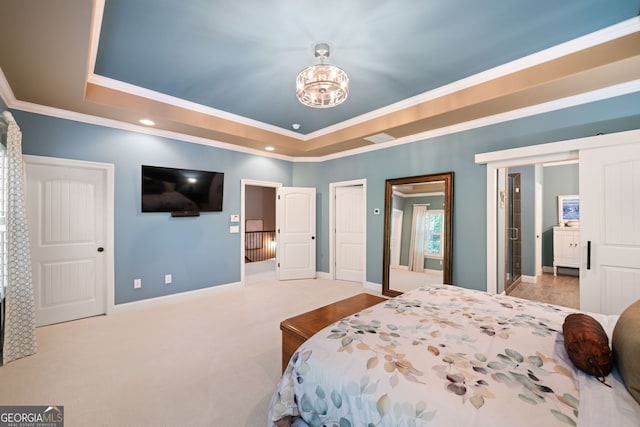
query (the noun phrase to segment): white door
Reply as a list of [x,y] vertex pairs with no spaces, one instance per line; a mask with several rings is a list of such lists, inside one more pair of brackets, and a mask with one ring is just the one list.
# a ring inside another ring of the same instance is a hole
[[315,238],[316,228],[316,192],[314,188],[281,187],[278,192],[278,217],[277,250],[278,276],[279,280],[316,278],[316,242]]
[[107,240],[107,204],[108,172],[102,167],[96,167],[87,162],[79,162],[30,156],[25,156],[27,191],[27,205],[36,310],[36,322],[38,326],[67,321],[106,313],[106,293],[107,277],[105,251],[113,252],[113,248],[105,247]]
[[365,236],[365,224],[363,220],[365,216],[364,195],[363,185],[353,186],[335,187],[335,217],[336,221],[335,236],[336,253],[335,257],[336,269],[336,279],[340,280],[364,282]]
[[580,190],[580,237],[582,253],[580,275],[580,310],[593,311],[608,314],[618,314],[632,302],[640,299],[640,140],[636,143],[603,148],[581,150],[579,154],[580,160],[579,186]]
[[400,266],[400,260],[402,237],[403,211],[398,209],[392,209],[391,233],[390,262],[390,268],[396,268]]

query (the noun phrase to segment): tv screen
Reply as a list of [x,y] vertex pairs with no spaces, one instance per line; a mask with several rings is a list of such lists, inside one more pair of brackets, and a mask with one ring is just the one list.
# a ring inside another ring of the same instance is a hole
[[207,171],[192,170],[142,165],[142,212],[217,212],[222,211],[223,195],[224,173]]

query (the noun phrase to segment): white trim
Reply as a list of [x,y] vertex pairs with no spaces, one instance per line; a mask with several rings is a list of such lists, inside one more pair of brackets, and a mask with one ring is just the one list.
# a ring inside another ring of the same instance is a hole
[[[378,118],[449,94],[529,68],[603,43],[640,31],[640,17],[634,17],[600,30],[521,58],[452,83],[381,108],[309,134],[307,135],[307,139],[318,137],[370,120]],[[393,145],[397,145],[397,139]]]
[[316,278],[321,279],[331,280],[335,280],[335,278],[332,279],[330,274],[325,272],[318,272],[317,270],[316,274]]
[[527,283],[537,283],[537,278],[536,276],[532,276],[522,275],[521,277],[521,281]]
[[193,102],[131,84],[95,74],[95,65],[99,43],[99,39],[103,17],[105,4],[104,0],[96,0],[94,5],[91,28],[90,44],[88,64],[88,70],[86,78],[87,83],[93,84],[104,87],[185,109],[236,122],[242,124],[277,133],[286,136],[302,140],[310,139],[301,134],[272,125]]
[[4,102],[8,108],[10,108],[17,103],[15,96],[11,88],[1,67],[0,68],[0,97]]
[[298,163],[323,162],[389,148],[414,142],[421,141],[518,119],[633,93],[640,91],[640,79],[626,83],[578,95],[478,119],[436,129],[400,138],[388,143],[376,144],[317,157],[293,157],[250,148],[215,140],[178,133],[90,115],[16,100],[4,75],[0,68],[0,95],[8,108],[73,121],[156,136],[228,150]]
[[[444,192],[440,192],[420,193],[411,193],[407,194],[394,190],[392,195],[397,196],[403,198],[418,198],[425,197],[440,196],[444,196]],[[445,181],[440,181],[443,182]]]
[[[199,104],[94,74],[98,45],[98,37],[92,37],[89,54],[90,62],[90,72],[87,77],[88,82],[183,108],[226,119],[301,140],[306,141],[319,137],[371,120],[477,85],[573,53],[628,35],[640,30],[640,17],[634,17],[608,27],[496,67],[423,93],[307,134],[303,134]],[[92,27],[101,25],[105,1],[101,0],[95,3]],[[92,28],[92,34],[99,34],[99,29]]]
[[363,261],[363,287],[366,281],[367,273],[366,239],[367,241],[367,179],[359,179],[330,183],[329,186],[330,191],[329,196],[329,209],[330,213],[329,236],[330,253],[329,268],[329,278],[334,281],[336,277],[335,266],[336,257],[335,250],[335,231],[336,227],[335,208],[336,188],[340,187],[361,186],[363,193],[363,202],[364,206],[362,219],[364,227],[363,246],[364,244]]
[[210,139],[163,130],[111,119],[104,118],[57,108],[44,106],[21,101],[17,101],[11,105],[7,104],[9,108],[62,119],[128,131],[168,138],[180,141],[204,145],[244,153],[285,160],[292,161],[293,157],[268,152]]
[[543,211],[543,200],[544,184],[543,180],[544,170],[544,166],[540,164],[534,165],[534,237],[535,241],[534,245],[535,249],[534,258],[534,270],[536,277],[542,274],[543,259],[542,258],[542,233]]
[[90,74],[86,82],[115,90],[176,107],[241,124],[303,141],[310,139],[308,136],[263,122],[203,105],[134,85],[95,74]]
[[94,73],[100,37],[104,11],[105,0],[94,0],[89,43],[89,50],[87,68],[86,80],[89,81],[90,77]]
[[493,152],[481,153],[475,155],[475,164],[485,164],[516,165],[524,165],[536,163],[547,163],[547,161],[538,159],[541,157],[547,156],[554,157],[548,161],[550,162],[556,161],[557,156],[563,157],[557,161],[570,161],[577,162],[579,149],[603,147],[610,145],[617,145],[633,143],[637,142],[638,135],[640,135],[640,129],[585,137],[548,143],[502,150]]
[[374,291],[381,294],[382,292],[382,285],[377,283],[369,282],[365,282],[364,284],[364,288],[367,289]]
[[[633,81],[500,114],[403,137],[389,143],[376,144],[319,157],[291,157],[249,148],[214,140],[146,127],[30,103],[16,100],[3,72],[0,67],[0,96],[9,108],[29,112],[76,121],[153,135],[235,151],[296,162],[321,162],[369,152],[504,122],[628,94],[640,91],[640,80]],[[244,123],[305,141],[433,99],[522,69],[640,31],[640,17],[635,17],[609,27],[550,48],[447,85],[309,134],[304,135],[281,128],[257,122],[227,113],[229,119],[236,118]],[[99,39],[98,28],[92,28],[101,25],[104,0],[97,0],[94,11],[90,44],[88,82],[113,85],[121,89],[129,88],[133,90],[135,86],[115,81],[93,74]],[[141,88],[140,96],[149,96],[158,93]],[[213,109],[199,105],[198,111],[208,111]]]
[[[277,182],[264,181],[245,179],[241,179],[241,196],[240,221],[240,254],[241,276],[240,284],[245,285],[246,283],[246,277],[244,257],[245,257],[245,210],[246,186],[252,186],[276,188],[276,195],[278,191],[284,184]],[[278,204],[277,202],[275,207],[276,211],[276,224],[278,224],[278,218],[279,214],[278,209]]]
[[486,282],[487,292],[495,294],[497,290],[497,207],[498,203],[497,180],[497,172],[499,168],[578,159],[579,150],[583,149],[635,143],[640,137],[640,129],[555,142],[479,154],[475,155],[475,164],[487,164],[486,183],[486,215],[487,275]]
[[237,289],[243,286],[240,282],[213,286],[206,288],[188,291],[141,300],[115,305],[112,311],[115,314],[126,313],[149,308],[165,306],[168,304],[186,301],[208,296],[220,294],[220,293]]
[[114,237],[115,219],[115,209],[114,196],[115,192],[114,175],[114,165],[110,163],[106,163],[89,161],[30,155],[23,155],[25,163],[44,165],[63,166],[71,168],[74,167],[87,167],[102,170],[105,174],[106,184],[105,193],[105,241],[103,245],[106,249],[103,253],[106,274],[105,283],[105,314],[108,315],[113,312],[115,304],[115,241]]
[[389,143],[370,145],[320,157],[299,157],[293,158],[293,162],[321,162],[370,152],[410,143],[470,130],[532,116],[598,101],[633,93],[640,91],[640,79],[633,81],[569,97],[486,117],[399,138]]

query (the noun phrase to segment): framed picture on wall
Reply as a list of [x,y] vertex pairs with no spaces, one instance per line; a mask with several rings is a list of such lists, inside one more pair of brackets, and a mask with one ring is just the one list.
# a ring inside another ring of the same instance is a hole
[[563,224],[567,223],[571,221],[575,223],[580,220],[580,214],[579,195],[558,195],[558,223]]

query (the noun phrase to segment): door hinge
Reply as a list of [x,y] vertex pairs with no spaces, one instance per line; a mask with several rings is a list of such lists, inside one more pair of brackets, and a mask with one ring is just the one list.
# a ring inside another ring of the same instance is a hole
[[278,261],[277,266],[279,268],[280,268],[280,264]]

